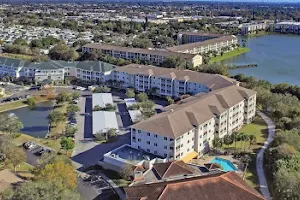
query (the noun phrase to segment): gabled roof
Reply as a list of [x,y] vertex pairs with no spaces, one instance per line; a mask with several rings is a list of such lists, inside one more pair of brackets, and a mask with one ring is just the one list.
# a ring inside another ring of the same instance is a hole
[[193,170],[189,169],[188,165],[183,162],[184,161],[178,160],[180,161],[175,161],[164,163],[157,163],[153,164],[153,168],[159,177],[157,178],[162,179],[166,179],[175,176],[184,175],[188,175],[193,174]]
[[182,81],[186,81],[198,83],[201,83],[207,86],[209,89],[214,90],[229,86],[237,83],[239,82],[234,79],[233,79],[217,74],[212,74],[204,73],[188,70],[180,70],[172,68],[166,68],[153,66],[149,65],[130,64],[125,66],[117,68],[114,71],[122,72],[134,75],[139,75],[152,76],[164,78],[169,79],[174,79]]
[[263,200],[264,198],[255,190],[249,186],[234,172],[229,172],[225,173],[222,173],[205,176],[200,176],[172,181],[167,181],[156,183],[142,185],[129,187],[125,187],[126,197],[127,200],[139,200],[143,199],[152,200],[171,200],[175,199],[186,200],[220,200],[218,199],[227,200]]
[[217,115],[221,114],[229,108],[246,99],[256,94],[256,92],[236,85],[233,85],[228,87],[217,90],[212,91],[208,93],[193,96],[183,100],[181,104],[175,104],[168,106],[163,109],[165,111],[150,118],[144,121],[142,121],[132,126],[132,128],[149,132],[172,138],[176,138],[187,132],[211,119]]

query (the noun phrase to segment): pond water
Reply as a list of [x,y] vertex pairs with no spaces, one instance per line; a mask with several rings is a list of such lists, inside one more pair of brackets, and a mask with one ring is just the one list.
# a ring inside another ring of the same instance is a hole
[[53,108],[53,104],[50,100],[49,102],[46,102],[38,103],[34,109],[30,109],[29,107],[25,107],[9,111],[6,113],[14,113],[20,120],[23,123],[24,127],[21,131],[21,132],[29,135],[34,137],[38,137],[42,138],[45,137],[48,132],[48,127],[49,123],[48,116],[52,110]]
[[235,65],[254,64],[258,64],[258,68],[249,68],[229,70],[231,75],[235,75],[240,73],[244,74],[248,76],[254,76],[260,79],[264,79],[269,81],[272,83],[280,83],[284,82],[295,85],[300,85],[300,35],[281,35],[276,34],[272,35],[267,35],[258,37],[248,38],[239,38],[246,40],[247,47],[251,50],[245,54],[229,59],[220,62],[225,65]]

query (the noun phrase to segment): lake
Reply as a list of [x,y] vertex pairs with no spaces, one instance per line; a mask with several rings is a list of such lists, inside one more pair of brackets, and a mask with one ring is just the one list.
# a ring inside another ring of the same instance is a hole
[[229,70],[231,75],[235,75],[240,73],[244,74],[248,76],[254,76],[260,79],[264,79],[273,83],[280,83],[284,82],[295,85],[300,85],[300,35],[281,35],[275,34],[273,35],[267,35],[258,37],[248,38],[242,38],[246,40],[246,45],[250,48],[250,52],[233,58],[222,61],[221,63],[225,65],[235,65],[254,64],[258,64],[258,68],[249,68]]
[[50,100],[49,102],[46,102],[38,103],[34,109],[30,109],[29,107],[25,107],[9,111],[6,113],[14,113],[20,120],[23,124],[24,128],[19,132],[27,134],[34,137],[38,137],[42,138],[45,137],[48,132],[48,127],[49,121],[47,117],[49,115],[53,108],[53,104]]

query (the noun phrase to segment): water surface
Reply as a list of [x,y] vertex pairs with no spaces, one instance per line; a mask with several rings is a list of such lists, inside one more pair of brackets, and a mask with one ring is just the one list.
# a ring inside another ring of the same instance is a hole
[[269,81],[272,83],[280,83],[284,82],[295,85],[300,85],[300,35],[267,35],[258,37],[248,38],[242,38],[246,40],[247,46],[251,50],[245,54],[229,59],[223,61],[220,63],[227,65],[235,65],[254,64],[258,64],[258,68],[249,68],[230,70],[230,74],[233,75],[241,73],[250,76],[254,76],[260,79],[264,79]]
[[30,109],[29,107],[25,107],[9,111],[6,113],[14,113],[20,120],[23,123],[24,127],[20,132],[36,137],[45,137],[48,132],[48,127],[49,123],[48,116],[52,110],[53,108],[53,103],[49,101],[50,102],[46,102],[38,103],[34,109]]

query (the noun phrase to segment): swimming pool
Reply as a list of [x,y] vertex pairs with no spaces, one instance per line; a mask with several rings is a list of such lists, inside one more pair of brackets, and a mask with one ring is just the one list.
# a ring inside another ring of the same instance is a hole
[[226,171],[224,172],[233,171],[237,171],[237,168],[228,160],[217,157],[215,157],[212,161],[211,159],[211,163],[215,163],[221,166],[222,168],[222,170]]

